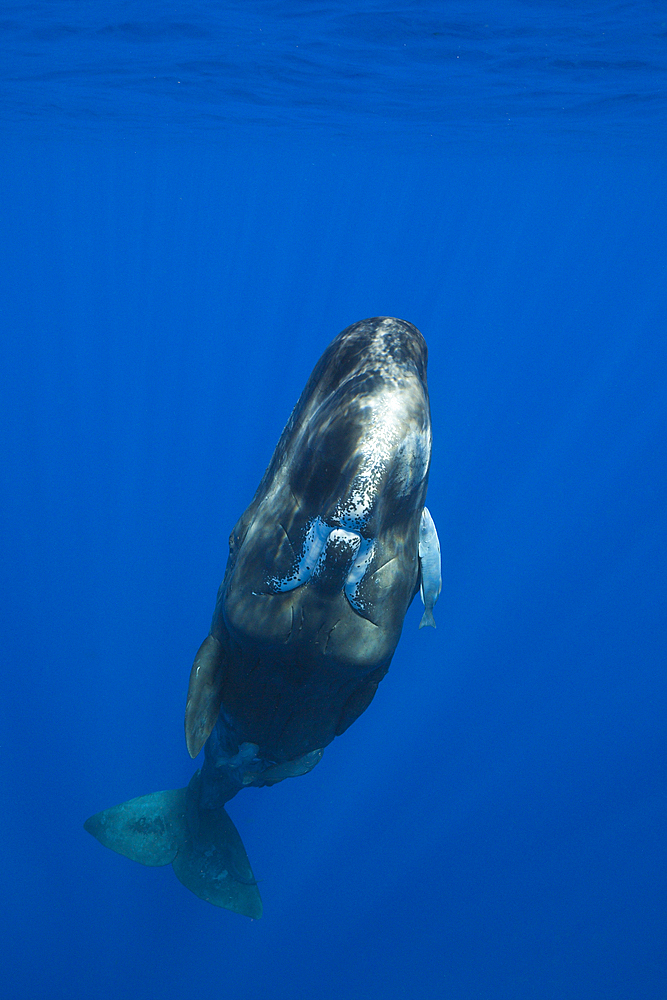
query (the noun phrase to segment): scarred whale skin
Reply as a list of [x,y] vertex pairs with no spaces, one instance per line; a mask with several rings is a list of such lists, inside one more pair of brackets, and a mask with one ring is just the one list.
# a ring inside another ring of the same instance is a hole
[[321,758],[323,749],[368,707],[396,649],[407,609],[419,588],[428,596],[428,625],[440,585],[439,547],[434,525],[427,539],[420,526],[430,515],[424,506],[431,454],[431,423],[426,379],[427,349],[423,337],[412,323],[382,316],[354,324],[336,337],[320,358],[293,411],[251,503],[232,531],[227,567],[218,595],[210,631],[195,659],[190,677],[185,722],[187,748],[194,758],[205,744],[205,762],[186,790],[155,793],[92,816],[85,826],[105,844],[145,864],[171,864],[186,886],[212,903],[253,916],[261,915],[261,901],[242,843],[223,807],[242,787],[267,785],[309,771]]

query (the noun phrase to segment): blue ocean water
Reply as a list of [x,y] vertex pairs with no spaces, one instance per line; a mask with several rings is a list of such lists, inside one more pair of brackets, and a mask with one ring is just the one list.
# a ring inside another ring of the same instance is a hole
[[[667,400],[667,7],[659,2],[311,2],[54,3],[7,1],[1,15],[0,197],[4,696],[2,700],[2,977],[7,996],[65,998],[241,997],[245,1000],[448,998],[455,1000],[663,1000],[667,993],[667,655],[667,467],[665,443]],[[184,889],[169,868],[146,869],[102,848],[81,826],[88,815],[138,794],[186,785],[195,767],[184,750],[183,713],[190,664],[209,624],[231,528],[251,498],[291,409],[323,347],[346,325],[379,314],[415,322],[427,338],[434,446],[428,503],[439,527],[444,567],[436,630],[418,630],[418,600],[409,611],[397,653],[373,703],[308,776],[239,795],[229,806],[261,885],[265,916],[255,921],[207,905]]]

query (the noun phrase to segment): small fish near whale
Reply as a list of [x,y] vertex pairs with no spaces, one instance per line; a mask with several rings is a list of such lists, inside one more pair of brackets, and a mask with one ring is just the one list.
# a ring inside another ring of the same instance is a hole
[[386,316],[358,322],[337,335],[317,363],[292,413],[253,500],[232,531],[227,566],[218,594],[210,632],[196,655],[190,676],[185,715],[186,745],[193,759],[204,748],[204,762],[186,788],[151,793],[93,815],[84,827],[105,846],[147,866],[171,865],[180,881],[197,896],[213,904],[257,919],[263,913],[259,890],[240,836],[223,806],[243,788],[268,786],[312,770],[326,747],[367,709],[396,649],[407,609],[418,590],[426,606],[420,626],[434,625],[433,610],[441,585],[440,548],[434,523],[425,503],[431,455],[431,421],[426,377],[427,349],[421,333],[410,323]]

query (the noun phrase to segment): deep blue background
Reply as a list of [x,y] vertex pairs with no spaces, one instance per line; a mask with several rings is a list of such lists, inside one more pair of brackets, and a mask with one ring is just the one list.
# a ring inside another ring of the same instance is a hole
[[[5,4],[0,163],[0,256],[3,558],[2,845],[2,981],[9,995],[33,998],[235,997],[250,1000],[365,998],[602,1000],[667,996],[667,769],[666,542],[667,221],[664,6],[657,3],[540,4],[424,3],[348,4],[182,3],[165,13],[143,3]],[[182,721],[189,666],[208,626],[232,525],[249,501],[304,381],[327,342],[345,325],[381,313],[414,321],[428,339],[435,442],[429,501],[441,535],[444,578],[435,631],[418,631],[419,607],[410,609],[397,655],[371,707],[305,778],[242,794],[229,805],[261,884],[266,916],[257,923],[205,905],[179,884],[170,868],[149,870],[102,849],[81,827],[87,815],[133,796],[187,783],[193,768],[185,750]]]

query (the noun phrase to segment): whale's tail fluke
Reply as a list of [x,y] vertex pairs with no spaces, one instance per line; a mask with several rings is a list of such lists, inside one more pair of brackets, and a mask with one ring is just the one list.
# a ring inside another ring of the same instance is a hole
[[210,903],[253,918],[262,916],[262,902],[243,843],[232,821],[223,807],[211,810],[198,807],[196,791],[200,772],[196,772],[188,788],[163,791],[133,799],[94,815],[86,821],[83,827],[105,846],[135,861],[148,866],[163,866],[171,863],[179,880],[196,895]]

